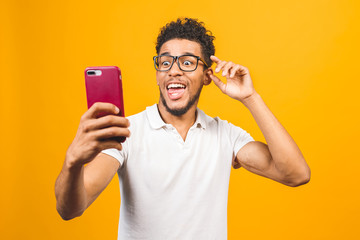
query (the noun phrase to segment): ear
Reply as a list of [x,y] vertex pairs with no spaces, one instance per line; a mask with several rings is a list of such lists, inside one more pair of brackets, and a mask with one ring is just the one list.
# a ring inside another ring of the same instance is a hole
[[212,80],[211,81],[210,75],[214,74],[213,73],[213,69],[211,68],[207,68],[209,69],[206,69],[204,73],[205,73],[204,80],[204,85],[208,85],[210,84]]

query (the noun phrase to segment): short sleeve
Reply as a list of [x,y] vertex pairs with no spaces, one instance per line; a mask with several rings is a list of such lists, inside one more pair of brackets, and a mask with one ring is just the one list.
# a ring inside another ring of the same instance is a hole
[[251,135],[244,130],[230,123],[228,123],[229,127],[229,130],[230,140],[233,147],[233,153],[235,157],[236,155],[240,149],[248,143],[254,141],[255,141],[251,136]]
[[127,149],[127,143],[128,139],[123,143],[122,144],[122,149],[120,152],[119,150],[114,148],[108,149],[103,150],[102,153],[106,154],[118,160],[119,161],[121,166],[122,166],[126,158],[127,154],[126,155]]

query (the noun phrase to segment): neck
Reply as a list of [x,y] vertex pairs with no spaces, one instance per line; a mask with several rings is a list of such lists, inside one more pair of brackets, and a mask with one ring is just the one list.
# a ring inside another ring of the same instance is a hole
[[161,117],[165,123],[170,124],[176,128],[179,133],[183,138],[185,140],[187,133],[191,126],[195,123],[196,119],[196,115],[197,103],[196,103],[184,114],[180,116],[172,115],[174,114],[169,113],[160,101],[158,105],[158,109]]

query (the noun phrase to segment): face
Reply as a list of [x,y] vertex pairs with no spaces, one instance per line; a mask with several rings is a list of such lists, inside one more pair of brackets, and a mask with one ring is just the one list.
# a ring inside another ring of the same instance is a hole
[[[166,72],[161,72],[157,71],[156,75],[160,93],[160,98],[159,107],[165,108],[167,112],[171,113],[173,115],[180,116],[186,113],[190,108],[196,108],[202,87],[210,83],[210,79],[208,75],[208,70],[204,70],[203,62],[199,61],[197,69],[192,72],[184,72],[180,70],[176,62],[175,62],[170,70]],[[187,54],[191,54],[202,58],[201,51],[201,47],[199,43],[193,41],[182,39],[173,39],[164,43],[160,49],[159,55],[167,54],[173,56],[177,56]]]

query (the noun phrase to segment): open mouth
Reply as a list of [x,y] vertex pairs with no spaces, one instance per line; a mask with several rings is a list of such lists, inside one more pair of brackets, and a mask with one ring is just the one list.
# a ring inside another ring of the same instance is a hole
[[180,98],[183,94],[186,88],[187,87],[183,84],[179,83],[170,83],[167,87],[167,91],[170,98],[170,99],[175,100]]

